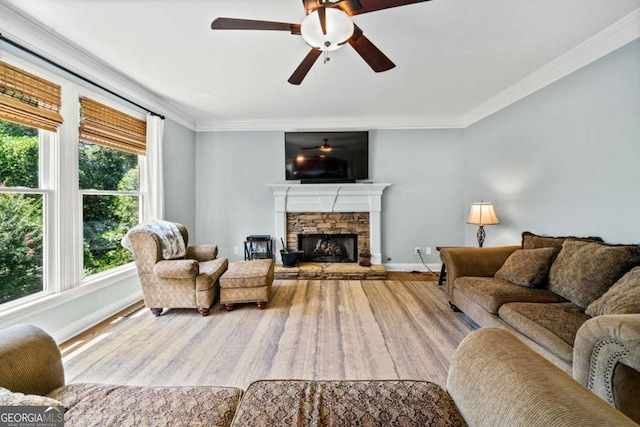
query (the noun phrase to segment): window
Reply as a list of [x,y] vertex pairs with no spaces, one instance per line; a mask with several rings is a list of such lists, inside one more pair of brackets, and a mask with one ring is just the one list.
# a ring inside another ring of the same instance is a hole
[[138,156],[103,146],[79,141],[79,180],[82,197],[84,270],[86,276],[128,263],[133,260],[130,253],[121,247],[120,241],[128,229],[140,222],[140,201]]
[[0,304],[18,299],[44,290],[44,208],[47,191],[41,187],[39,129],[3,120],[0,121]]
[[[72,290],[82,287],[81,291],[110,284],[113,279],[136,275],[133,268],[119,268],[110,274],[106,271],[132,262],[131,254],[122,248],[120,242],[127,230],[141,221],[146,188],[140,173],[146,166],[146,123],[143,115],[135,112],[126,115],[127,108],[54,74],[40,69],[19,58],[4,53],[0,66],[0,316],[12,316],[20,310],[23,304],[50,304],[43,297],[61,298],[74,297]],[[87,98],[94,95],[114,108]]]
[[79,184],[82,196],[84,272],[85,276],[104,271],[131,262],[133,258],[129,252],[122,248],[120,241],[129,229],[140,222],[141,196],[139,175],[138,154],[144,155],[146,127],[145,121],[137,119],[85,97],[80,99],[81,115],[79,151]]

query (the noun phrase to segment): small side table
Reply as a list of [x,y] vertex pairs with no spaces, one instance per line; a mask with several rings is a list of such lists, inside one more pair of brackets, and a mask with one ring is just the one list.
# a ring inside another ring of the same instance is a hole
[[244,242],[244,260],[246,261],[250,260],[265,259],[273,259],[273,239],[269,238],[257,239],[252,239],[250,235]]
[[[444,283],[446,279],[446,266],[444,262],[442,262],[442,264],[438,282],[438,286],[443,286]],[[436,246],[436,249],[439,253],[441,249],[451,247],[453,246]]]

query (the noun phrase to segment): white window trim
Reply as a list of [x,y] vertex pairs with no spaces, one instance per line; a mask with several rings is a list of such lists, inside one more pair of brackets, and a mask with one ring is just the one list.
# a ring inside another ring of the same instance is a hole
[[[88,97],[139,119],[146,120],[146,114],[129,108],[118,102],[4,51],[0,50],[0,59],[8,63],[61,86],[62,90],[62,104],[61,111],[64,121],[56,133],[40,131],[40,189],[20,188],[1,188],[0,192],[31,193],[43,194],[45,207],[43,221],[45,240],[43,248],[44,290],[0,305],[0,327],[31,317],[36,314],[97,290],[136,276],[136,268],[133,262],[92,275],[83,278],[82,196],[89,190],[79,190],[78,144],[79,138],[79,96]],[[143,207],[149,197],[145,174],[146,161],[138,156],[139,173],[139,190],[135,192],[99,192],[100,194],[135,195],[140,197],[140,222],[144,221]]]

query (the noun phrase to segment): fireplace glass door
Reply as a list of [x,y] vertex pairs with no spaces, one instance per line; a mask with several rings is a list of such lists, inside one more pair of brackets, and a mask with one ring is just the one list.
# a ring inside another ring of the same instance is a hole
[[298,249],[304,252],[302,261],[307,262],[332,262],[339,263],[356,262],[357,258],[357,234],[298,234]]

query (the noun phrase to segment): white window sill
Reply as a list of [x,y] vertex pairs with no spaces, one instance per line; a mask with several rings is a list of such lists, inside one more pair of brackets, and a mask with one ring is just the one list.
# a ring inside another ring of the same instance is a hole
[[129,263],[123,266],[90,276],[82,281],[79,286],[57,293],[43,292],[41,297],[33,296],[24,298],[24,303],[19,303],[19,299],[17,304],[8,303],[6,308],[0,308],[0,328],[16,323],[42,312],[96,291],[103,288],[119,282],[136,276],[136,268],[134,263]]

